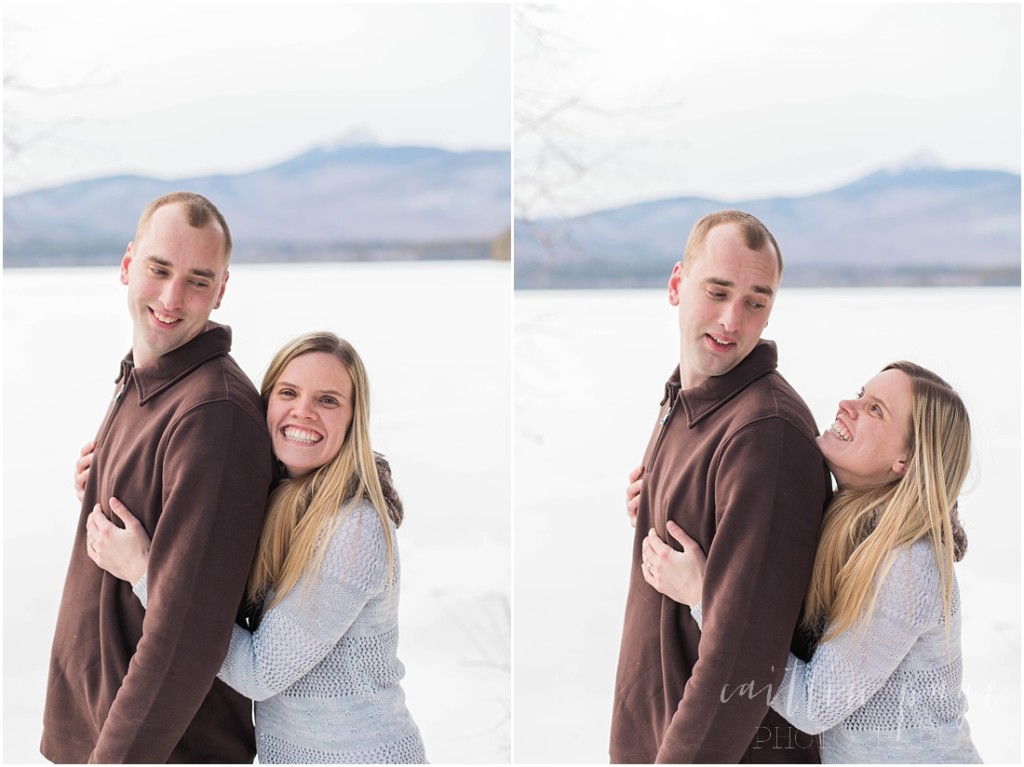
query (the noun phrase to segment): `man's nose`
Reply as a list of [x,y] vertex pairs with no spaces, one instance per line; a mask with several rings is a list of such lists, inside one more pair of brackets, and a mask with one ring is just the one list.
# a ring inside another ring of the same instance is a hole
[[165,284],[161,294],[161,300],[165,308],[169,310],[174,310],[180,307],[183,303],[184,287],[178,280],[172,279]]
[[742,315],[742,306],[740,302],[736,301],[727,301],[723,307],[719,319],[721,326],[728,332],[735,332],[740,326]]

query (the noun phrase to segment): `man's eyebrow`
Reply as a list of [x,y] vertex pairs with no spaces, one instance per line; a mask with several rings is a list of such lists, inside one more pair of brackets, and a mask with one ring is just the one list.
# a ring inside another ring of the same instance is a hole
[[[718,286],[732,288],[736,286],[734,282],[723,278],[713,277],[709,277],[704,280],[705,284],[709,284]],[[771,297],[774,295],[774,291],[770,286],[754,285],[751,290],[755,293],[762,294]]]
[[[171,261],[157,256],[151,255],[147,257],[147,262],[172,269],[174,265]],[[202,269],[192,268],[190,274],[212,280],[216,275],[214,271],[206,269]]]

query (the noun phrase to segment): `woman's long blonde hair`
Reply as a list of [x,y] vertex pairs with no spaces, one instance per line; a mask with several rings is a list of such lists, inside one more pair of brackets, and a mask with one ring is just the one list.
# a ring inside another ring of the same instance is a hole
[[863,613],[872,611],[880,582],[891,564],[894,549],[929,537],[939,566],[947,628],[952,606],[954,533],[963,534],[955,520],[957,500],[969,470],[971,446],[970,421],[962,401],[950,385],[934,373],[913,363],[900,361],[883,368],[903,371],[911,380],[913,403],[907,438],[908,462],[904,476],[874,488],[839,488],[825,514],[821,536],[804,607],[803,626],[824,641],[850,628]]
[[276,603],[296,585],[304,568],[318,570],[325,543],[338,521],[364,498],[371,503],[385,532],[389,574],[394,564],[394,550],[388,512],[369,435],[369,398],[368,379],[361,359],[351,344],[329,332],[315,332],[298,337],[282,348],[272,360],[263,378],[261,394],[266,404],[276,383],[289,363],[300,355],[317,352],[333,355],[346,367],[353,385],[353,415],[349,430],[338,454],[325,465],[298,479],[284,478],[269,496],[266,518],[248,584],[247,597],[250,605],[259,606],[272,587],[275,593],[269,607]]

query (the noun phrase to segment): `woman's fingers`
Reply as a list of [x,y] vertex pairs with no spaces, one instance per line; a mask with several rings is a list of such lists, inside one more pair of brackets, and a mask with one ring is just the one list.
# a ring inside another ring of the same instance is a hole
[[640,494],[643,482],[641,478],[645,470],[642,465],[633,469],[629,475],[629,484],[626,491],[626,510],[627,516],[632,526],[635,528],[640,498]]
[[80,456],[76,462],[75,473],[75,488],[77,497],[80,501],[84,500],[84,491],[93,457],[93,452],[95,448],[95,439],[84,445],[80,452]]
[[657,589],[660,570],[667,563],[668,559],[674,552],[672,548],[664,543],[653,528],[646,535],[642,548],[643,558],[642,568],[646,581]]
[[103,512],[99,503],[97,503],[87,518],[87,531],[95,537],[105,534],[112,525]]
[[86,542],[87,554],[95,563],[100,564],[101,550],[111,527],[113,526],[103,513],[100,504],[97,503],[87,519],[87,538]]
[[135,533],[141,527],[141,523],[131,513],[127,506],[115,497],[111,497],[110,504],[112,511],[125,523],[125,527]]
[[667,531],[675,540],[681,544],[683,551],[693,555],[697,559],[702,561],[705,557],[705,553],[698,543],[692,538],[676,523],[669,519],[667,526]]
[[76,462],[76,475],[86,472],[91,466],[93,455],[91,452],[78,458]]
[[663,555],[667,551],[672,551],[671,547],[664,542],[653,528],[651,528],[645,540],[645,545],[649,546],[655,556]]

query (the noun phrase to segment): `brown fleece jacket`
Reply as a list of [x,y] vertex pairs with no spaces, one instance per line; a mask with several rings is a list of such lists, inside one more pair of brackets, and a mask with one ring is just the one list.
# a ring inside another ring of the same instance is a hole
[[[790,648],[797,650],[795,629],[813,563],[824,505],[830,494],[830,479],[815,441],[816,430],[806,404],[776,371],[777,355],[774,343],[763,341],[733,370],[688,390],[680,390],[678,368],[666,387],[666,395],[643,463],[646,469],[638,514],[625,619],[614,698],[610,754],[613,762],[819,762],[816,739],[797,731],[768,708],[772,692],[781,682]],[[640,573],[643,540],[652,527],[671,546],[680,546],[665,530],[670,517],[701,545],[707,555],[703,596],[704,631],[700,633],[687,608],[653,590]]]
[[[262,523],[273,466],[263,407],[255,388],[230,356],[230,329],[212,323],[195,339],[142,368],[133,368],[131,354],[123,361],[114,399],[99,433],[57,621],[50,664],[41,752],[53,762],[252,762],[255,750],[250,701],[216,679],[239,609]],[[149,610],[144,611],[128,584],[101,570],[87,557],[85,523],[95,503],[100,502],[109,516],[109,497],[122,499],[152,537],[149,565]]]

